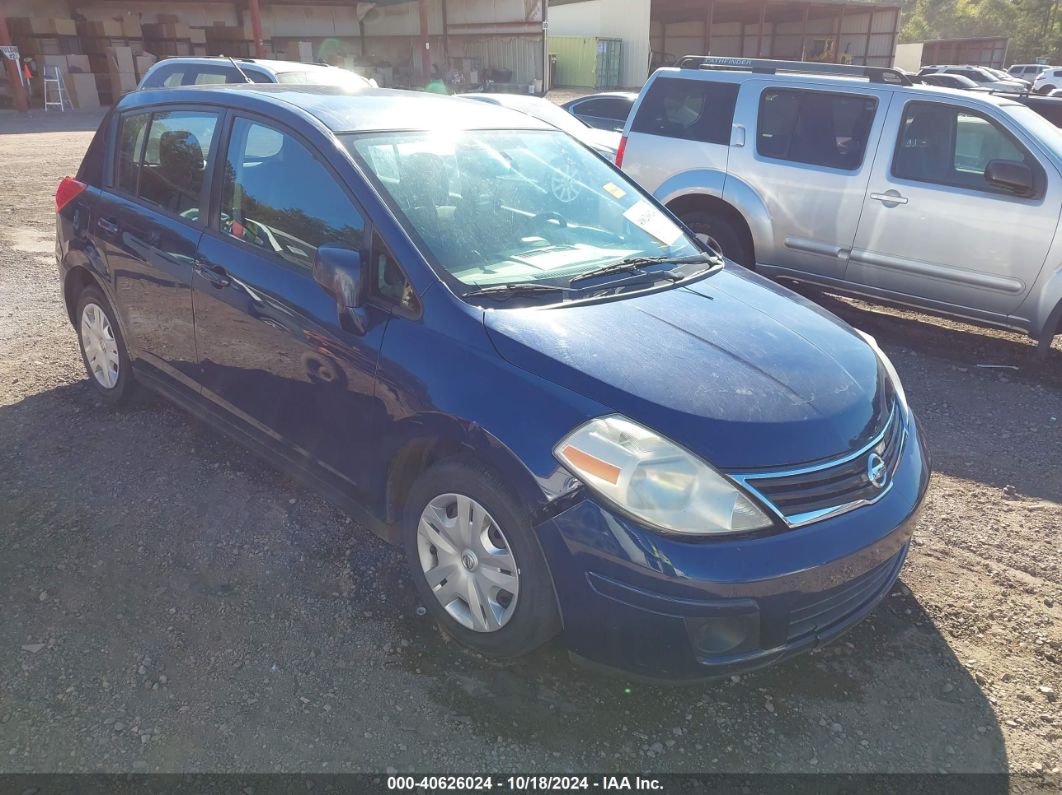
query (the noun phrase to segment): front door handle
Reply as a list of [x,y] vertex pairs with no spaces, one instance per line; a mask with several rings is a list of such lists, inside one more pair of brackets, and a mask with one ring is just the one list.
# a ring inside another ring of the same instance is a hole
[[881,193],[871,193],[870,198],[881,202],[888,207],[894,207],[900,205],[906,205],[908,202],[908,198],[903,196],[896,189],[891,189]]
[[118,225],[115,221],[101,217],[97,221],[97,227],[103,232],[107,234],[115,234],[119,229]]
[[213,264],[201,259],[196,261],[196,269],[201,276],[211,283],[214,288],[221,289],[231,284],[231,279],[223,266]]

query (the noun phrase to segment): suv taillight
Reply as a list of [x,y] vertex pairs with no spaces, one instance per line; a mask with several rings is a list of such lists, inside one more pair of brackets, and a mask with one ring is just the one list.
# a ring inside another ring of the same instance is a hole
[[56,210],[58,212],[83,192],[86,188],[85,184],[71,177],[65,177],[60,183],[55,194]]
[[622,168],[625,150],[627,143],[627,136],[622,136],[616,155],[615,161],[616,167]]

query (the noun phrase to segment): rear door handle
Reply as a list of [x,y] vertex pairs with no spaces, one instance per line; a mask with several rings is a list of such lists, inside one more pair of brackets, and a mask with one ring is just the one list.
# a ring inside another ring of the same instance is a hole
[[909,200],[893,188],[883,193],[871,193],[870,198],[881,202],[887,206],[892,207],[900,205],[906,205]]
[[97,221],[97,227],[103,232],[107,234],[113,234],[117,232],[119,228],[117,223],[115,221],[101,217]]
[[196,261],[196,269],[201,276],[207,280],[217,289],[221,289],[231,284],[231,279],[223,266],[212,264],[204,260],[200,259]]

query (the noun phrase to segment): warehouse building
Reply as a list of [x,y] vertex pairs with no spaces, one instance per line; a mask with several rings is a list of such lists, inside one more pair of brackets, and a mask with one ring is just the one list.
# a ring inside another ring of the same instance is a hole
[[549,14],[549,51],[557,57],[557,85],[571,72],[585,75],[586,69],[571,69],[566,60],[572,57],[568,38],[594,39],[595,51],[615,50],[618,40],[621,51],[617,85],[605,85],[597,79],[593,88],[639,87],[653,69],[689,54],[771,58],[891,66],[900,24],[900,5],[848,1],[752,0],[551,0]]
[[[29,56],[34,67],[62,66],[67,75],[94,74],[100,100],[107,103],[134,87],[140,71],[153,58],[181,55],[220,55],[326,62],[374,77],[384,86],[422,87],[431,80],[441,80],[457,91],[483,86],[498,90],[531,91],[544,89],[546,0],[316,0],[132,0],[3,0],[2,13],[8,21],[6,34],[0,25],[0,45],[18,46],[21,59]],[[8,93],[14,69],[5,58]],[[88,78],[70,78],[87,92]]]

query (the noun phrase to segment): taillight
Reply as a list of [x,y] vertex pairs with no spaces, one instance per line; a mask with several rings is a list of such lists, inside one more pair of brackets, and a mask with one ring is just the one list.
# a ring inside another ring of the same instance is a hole
[[56,212],[60,211],[78,196],[86,189],[86,185],[75,179],[70,177],[65,177],[60,183],[55,194]]
[[627,142],[627,136],[622,136],[616,155],[615,161],[616,167],[622,168],[624,155]]

